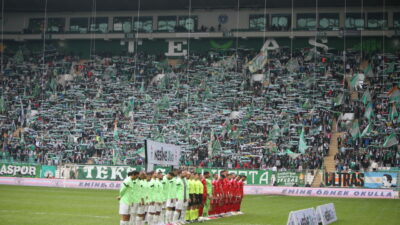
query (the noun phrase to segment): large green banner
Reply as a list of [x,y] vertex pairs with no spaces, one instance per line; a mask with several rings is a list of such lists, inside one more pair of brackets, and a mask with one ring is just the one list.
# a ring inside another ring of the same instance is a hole
[[54,178],[56,174],[56,170],[57,168],[56,166],[52,166],[42,165],[41,168],[40,178]]
[[[78,165],[76,170],[75,170],[77,174],[73,175],[78,179],[93,180],[121,180],[125,179],[130,171],[141,171],[145,168],[141,166],[114,166],[92,165]],[[170,171],[170,167],[155,167],[155,170],[165,173]]]
[[[230,173],[234,173],[238,175],[243,175],[247,176],[247,184],[250,185],[266,185],[270,184],[271,178],[271,171],[269,170],[251,170],[231,169],[226,170]],[[212,169],[204,168],[200,168],[196,169],[196,172],[201,173],[203,173],[204,171],[208,171],[213,174],[217,173],[217,174],[226,169],[222,169],[210,168]]]
[[4,163],[0,163],[0,176],[20,177],[40,177],[40,165],[28,164],[18,164]]
[[295,184],[297,184],[299,186],[304,186],[305,182],[305,177],[304,173],[298,172],[276,172],[272,174],[272,183],[276,182],[278,186],[292,186]]

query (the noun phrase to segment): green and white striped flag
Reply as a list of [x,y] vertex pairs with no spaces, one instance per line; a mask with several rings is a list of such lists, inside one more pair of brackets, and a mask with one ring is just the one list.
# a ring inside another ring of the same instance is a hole
[[367,136],[370,132],[371,134],[372,130],[371,123],[370,123],[366,126],[368,127],[365,127],[360,137],[362,137]]
[[371,64],[369,64],[367,68],[364,69],[364,74],[369,77],[372,77],[373,75],[373,70]]
[[0,113],[4,113],[6,110],[6,106],[5,101],[3,96],[1,96],[0,101]]
[[303,103],[302,108],[305,109],[310,109],[312,107],[309,99],[308,99]]
[[366,108],[364,115],[364,117],[370,120],[371,118],[374,114],[373,110],[373,106],[372,103],[369,103]]
[[141,82],[141,86],[139,90],[139,92],[143,94],[145,91],[144,82]]
[[393,61],[392,64],[391,62],[387,68],[386,68],[384,72],[385,74],[392,73],[394,72],[395,68],[395,64]]
[[394,103],[390,109],[389,115],[389,119],[392,121],[395,121],[396,119],[399,115],[399,113],[398,113],[395,105]]
[[135,152],[135,153],[144,158],[145,156],[145,148],[143,147],[139,149]]
[[365,106],[368,102],[372,101],[371,100],[371,96],[369,90],[366,90],[363,95],[361,99],[361,100]]
[[214,156],[220,153],[222,149],[221,144],[218,138],[217,139],[213,141],[212,146],[212,156]]
[[120,140],[119,139],[119,134],[117,126],[115,129],[114,127],[113,139],[116,141]]
[[280,129],[278,125],[276,124],[275,123],[273,127],[270,131],[268,135],[268,138],[269,140],[273,139],[277,139],[279,137],[280,133]]
[[357,86],[359,82],[359,74],[356,74],[352,77],[351,82],[351,87],[353,87],[353,88]]
[[353,138],[357,138],[360,137],[360,132],[358,120],[354,120],[356,121],[353,121],[352,127],[350,131],[350,133]]
[[391,94],[390,92],[389,98],[389,102],[392,103],[400,103],[400,91],[399,89],[395,89]]
[[334,105],[337,106],[342,105],[343,103],[344,95],[345,94],[341,93],[337,95],[334,100]]
[[299,139],[299,144],[298,148],[299,152],[304,154],[306,149],[308,148],[305,138],[304,133],[304,128],[303,126]]
[[395,135],[394,133],[386,137],[385,141],[383,145],[383,147],[390,147],[398,144],[399,143],[397,138],[396,133]]
[[296,154],[289,149],[286,149],[285,152],[285,154],[291,155],[292,154]]

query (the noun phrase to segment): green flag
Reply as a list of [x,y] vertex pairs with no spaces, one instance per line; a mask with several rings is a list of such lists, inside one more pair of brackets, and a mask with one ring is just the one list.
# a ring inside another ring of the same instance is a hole
[[286,149],[285,153],[291,155],[292,154],[296,154],[289,149]]
[[39,96],[41,91],[39,84],[36,84],[32,92],[33,97],[35,97],[35,98]]
[[391,62],[387,68],[386,68],[384,73],[386,74],[391,73],[393,73],[395,69],[395,64],[393,61],[392,64]]
[[310,109],[311,108],[311,104],[309,99],[308,99],[303,103],[302,108],[305,109]]
[[359,124],[357,120],[356,120],[354,121],[353,122],[352,127],[350,131],[350,133],[353,138],[357,138],[361,136],[360,135]]
[[217,139],[213,141],[212,146],[212,156],[216,156],[215,155],[219,154],[219,151],[220,153],[222,149],[221,144],[218,138]]
[[114,165],[118,164],[120,157],[120,150],[117,145],[113,144],[112,149],[113,157],[112,161]]
[[280,133],[280,129],[278,125],[276,124],[274,124],[273,128],[269,131],[268,138],[269,139],[277,139],[279,137]]
[[370,120],[371,118],[374,114],[373,110],[373,106],[372,103],[369,103],[366,108],[364,115],[364,117]]
[[361,100],[365,106],[368,102],[372,101],[371,100],[371,96],[369,90],[366,90],[363,95],[361,99]]
[[52,78],[49,85],[52,92],[56,92],[57,90],[57,84],[54,78]]
[[359,82],[359,74],[356,74],[352,77],[351,82],[351,87],[353,87],[353,88],[357,86]]
[[141,86],[139,90],[139,92],[143,94],[145,91],[144,82],[141,82]]
[[1,96],[0,101],[0,113],[4,113],[6,110],[6,106],[5,101],[3,96]]
[[150,95],[146,94],[145,93],[145,98],[144,99],[146,103],[148,103],[152,101],[152,99]]
[[370,77],[373,76],[373,70],[371,64],[369,64],[368,67],[367,67],[364,69],[364,73],[365,75]]
[[268,58],[268,55],[261,52],[262,53],[260,53],[248,63],[248,67],[250,72],[253,73],[257,72],[258,70],[262,70],[267,62]]
[[160,109],[167,109],[171,106],[170,105],[169,99],[167,95],[164,95],[160,102]]
[[399,114],[397,111],[395,104],[394,103],[390,109],[389,116],[389,118],[391,121],[395,121],[396,119],[397,116],[398,118]]
[[299,139],[299,144],[298,148],[299,152],[304,154],[306,149],[308,148],[304,135],[304,128],[303,126]]
[[209,87],[207,86],[204,91],[203,96],[204,99],[207,99],[212,98],[212,93]]
[[392,134],[386,137],[385,141],[383,145],[383,147],[390,147],[395,145],[399,143],[395,133]]
[[371,134],[372,128],[370,123],[366,126],[368,127],[365,127],[360,137],[362,137],[367,136],[370,132]]
[[343,93],[341,93],[337,95],[334,100],[334,104],[335,106],[342,105],[343,103],[344,96]]
[[140,155],[141,157],[145,157],[145,148],[143,147],[139,149],[134,153]]
[[119,135],[118,128],[115,128],[114,131],[113,136],[114,140],[117,140],[115,141],[119,140]]
[[134,110],[134,106],[135,102],[134,98],[131,98],[128,102],[128,110],[129,112],[133,112]]
[[302,154],[292,152],[290,149],[286,149],[285,154],[287,154],[290,158],[295,159],[301,155]]
[[392,103],[400,103],[400,90],[396,89],[390,93],[389,96],[389,102]]
[[236,130],[230,132],[230,133],[229,137],[234,140],[237,140],[239,138],[240,134],[240,132],[241,132],[239,127],[236,127]]

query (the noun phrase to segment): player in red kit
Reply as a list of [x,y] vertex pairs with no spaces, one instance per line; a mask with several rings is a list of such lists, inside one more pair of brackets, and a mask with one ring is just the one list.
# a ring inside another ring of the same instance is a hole
[[241,176],[237,176],[233,179],[234,185],[234,200],[232,208],[233,213],[234,212],[238,211],[238,206],[240,203],[240,182]]
[[232,212],[236,211],[236,205],[238,201],[238,186],[236,173],[232,175],[231,184],[231,202],[230,206],[229,211]]
[[217,207],[216,214],[220,214],[225,213],[225,206],[227,198],[227,180],[225,175],[223,174],[221,174],[217,183],[217,185],[220,190],[220,192],[218,198],[218,203]]
[[216,212],[218,200],[219,191],[220,191],[218,187],[218,174],[214,174],[213,177],[212,183],[213,189],[213,194],[211,202],[211,208],[209,214],[209,215],[213,215],[217,213]]
[[247,178],[247,177],[243,175],[243,176],[238,177],[240,178],[238,185],[239,183],[239,191],[238,189],[239,195],[239,203],[237,207],[237,210],[236,211],[240,212],[240,207],[241,207],[244,194],[244,182],[246,182]]
[[233,175],[231,174],[230,174],[225,178],[224,178],[223,182],[224,198],[225,196],[224,200],[223,213],[228,213],[230,210],[231,201],[232,197],[231,183],[231,179]]

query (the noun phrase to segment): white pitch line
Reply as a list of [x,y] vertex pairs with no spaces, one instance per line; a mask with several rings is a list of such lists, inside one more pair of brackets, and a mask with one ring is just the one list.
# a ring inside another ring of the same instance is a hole
[[102,216],[84,215],[71,214],[61,213],[56,213],[38,212],[32,212],[21,210],[0,210],[0,213],[3,213],[3,215],[6,213],[21,213],[35,215],[50,215],[67,216],[82,217],[95,218],[110,219],[113,217],[107,216]]

